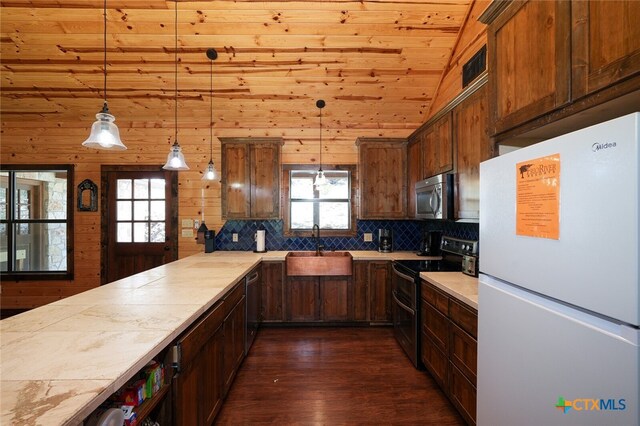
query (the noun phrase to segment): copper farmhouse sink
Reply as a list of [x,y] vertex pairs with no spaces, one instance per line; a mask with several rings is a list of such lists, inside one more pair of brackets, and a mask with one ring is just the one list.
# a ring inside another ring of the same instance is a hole
[[286,268],[288,276],[339,276],[352,275],[352,257],[350,253],[345,251],[320,252],[318,255],[315,251],[299,251],[297,252],[289,252],[286,257]]

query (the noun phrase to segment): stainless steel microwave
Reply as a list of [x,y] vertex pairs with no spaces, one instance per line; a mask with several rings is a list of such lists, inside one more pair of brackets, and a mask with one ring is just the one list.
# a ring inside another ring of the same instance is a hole
[[453,187],[454,185],[453,174],[441,174],[416,183],[415,186],[416,212],[415,217],[422,219],[453,219]]

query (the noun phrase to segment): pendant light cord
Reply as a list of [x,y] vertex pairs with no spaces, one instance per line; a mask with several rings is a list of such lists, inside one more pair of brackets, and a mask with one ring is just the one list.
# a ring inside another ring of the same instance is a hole
[[213,59],[211,59],[210,62],[210,127],[210,161],[212,161],[212,157],[213,123]]
[[104,65],[103,69],[104,79],[104,87],[103,91],[104,103],[104,109],[108,111],[107,104],[107,19],[106,15],[107,11],[107,0],[104,0],[103,17],[104,28],[103,29],[103,42],[104,62],[103,60]]
[[174,53],[175,61],[175,73],[174,77],[175,89],[175,143],[177,143],[178,135],[178,85],[177,81],[178,77],[178,56],[177,52],[178,46],[178,15],[177,0],[175,0],[175,49]]
[[322,171],[322,108],[320,108],[320,151],[319,162],[320,164],[319,171]]

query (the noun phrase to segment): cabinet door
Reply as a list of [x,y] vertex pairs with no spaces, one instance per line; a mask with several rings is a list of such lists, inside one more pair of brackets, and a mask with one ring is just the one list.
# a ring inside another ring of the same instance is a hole
[[319,297],[318,290],[318,277],[288,277],[287,284],[287,300],[286,304],[287,314],[287,320],[296,322],[311,321],[316,321],[320,319],[319,305],[318,302]]
[[262,320],[268,322],[281,322],[284,320],[283,299],[284,266],[284,262],[262,262],[262,269],[263,282],[262,289]]
[[353,303],[354,307],[353,318],[356,321],[369,321],[369,293],[368,289],[369,273],[369,262],[365,261],[353,261]]
[[456,219],[479,219],[479,166],[481,162],[493,157],[493,145],[488,134],[488,89],[485,85],[472,95],[454,108],[454,123],[457,158],[457,180],[455,203]]
[[488,27],[488,40],[489,72],[491,122],[495,124],[495,134],[508,130],[553,110],[569,102],[571,74],[570,31],[570,17],[571,1],[518,1],[513,3]]
[[572,42],[572,92],[574,100],[580,97],[611,85],[632,75],[640,73],[640,26],[638,22],[640,15],[640,4],[637,0],[615,1],[590,1],[579,0],[571,2],[573,23]]
[[408,169],[407,208],[407,218],[415,218],[416,212],[415,184],[419,181],[423,179],[422,170],[422,146],[421,139],[415,138],[414,140],[409,142],[407,163]]
[[243,359],[245,350],[245,330],[246,326],[245,303],[246,299],[243,294],[241,298],[235,305],[224,321],[224,357],[223,362],[224,378],[223,395],[227,394],[232,384],[238,369]]
[[280,180],[280,146],[276,143],[257,143],[251,146],[251,208],[251,217],[264,219],[279,218]]
[[177,425],[209,424],[219,409],[222,401],[222,375],[221,362],[222,356],[223,302],[214,307],[207,313],[179,339],[177,343],[180,355],[179,370],[173,382],[175,403],[175,417]]
[[249,218],[251,213],[251,204],[250,200],[251,190],[251,181],[250,158],[249,145],[242,143],[222,143],[222,197],[221,202],[223,219],[230,219]]
[[359,147],[360,218],[378,219],[401,218],[406,217],[406,140],[402,139],[393,140],[385,139],[373,141],[369,139],[359,139],[357,143]]
[[453,169],[453,150],[452,131],[451,112],[448,112],[427,128],[422,141],[422,151],[423,157],[422,161],[423,169],[423,177],[426,178],[439,174],[448,172]]
[[223,400],[223,356],[224,334],[224,328],[221,323],[212,337],[207,343],[204,348],[203,353],[205,360],[202,373],[202,381],[203,385],[201,397],[195,397],[203,404],[203,416],[207,425],[211,425],[222,406]]
[[448,378],[449,360],[448,355],[438,348],[436,344],[432,341],[428,335],[423,332],[421,336],[421,359],[423,363],[432,376],[441,387],[446,394],[448,391]]
[[352,319],[353,314],[350,314],[351,298],[351,279],[346,277],[322,277],[319,281],[319,286],[321,306],[321,319],[324,321],[346,321]]
[[450,353],[451,361],[467,378],[476,387],[477,379],[477,341],[467,333],[454,324],[451,324],[450,328],[451,332],[451,336],[450,345],[451,349]]
[[388,322],[392,321],[391,300],[391,283],[390,262],[370,262],[369,271],[369,275],[370,309],[370,320],[374,322]]
[[471,383],[454,364],[450,364],[449,373],[450,374],[449,381],[449,393],[451,401],[458,410],[467,423],[474,426],[476,422],[476,399],[477,393],[476,388]]

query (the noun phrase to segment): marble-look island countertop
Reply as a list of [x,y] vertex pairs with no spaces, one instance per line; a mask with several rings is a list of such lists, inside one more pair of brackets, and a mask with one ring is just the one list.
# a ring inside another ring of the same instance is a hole
[[443,291],[477,310],[478,308],[478,278],[466,275],[461,272],[420,272],[420,278],[432,284]]
[[[260,253],[233,251],[218,251],[208,254],[200,253],[58,301],[0,321],[0,425],[40,425],[79,424],[96,408],[123,385],[155,356],[168,346],[202,314],[219,300],[260,261],[284,261],[287,251]],[[351,251],[354,260],[388,260],[421,258],[410,252],[380,253],[373,251]]]

